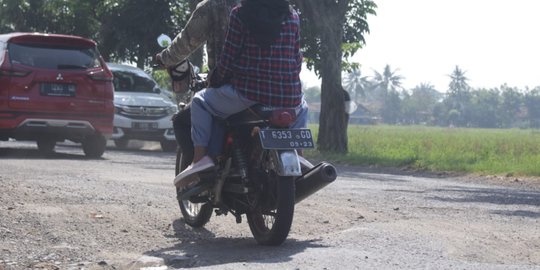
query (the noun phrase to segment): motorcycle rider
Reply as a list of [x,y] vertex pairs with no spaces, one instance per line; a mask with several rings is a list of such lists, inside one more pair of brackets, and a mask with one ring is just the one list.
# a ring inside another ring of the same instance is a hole
[[212,132],[213,116],[224,118],[248,108],[256,104],[262,104],[278,108],[295,108],[297,113],[297,120],[291,128],[305,128],[307,123],[307,105],[304,100],[299,75],[302,63],[302,55],[300,51],[299,20],[298,14],[289,4],[288,0],[243,0],[240,6],[233,8],[230,15],[228,30],[223,49],[215,70],[209,75],[209,83],[210,87],[195,94],[191,104],[192,139],[194,143],[194,155],[192,164],[179,174],[175,179],[175,185],[181,190],[199,179],[191,176],[195,173],[214,167],[214,161],[206,154]]
[[[239,0],[202,0],[196,7],[184,28],[174,39],[170,45],[161,52],[156,55],[156,60],[166,67],[174,66],[185,59],[200,47],[206,43],[207,63],[211,71],[216,65],[217,61],[222,49],[225,38],[230,12],[233,7],[239,3]],[[183,152],[184,167],[191,163],[193,156],[193,143],[191,139],[191,109],[189,103],[173,117],[173,124],[176,140]]]

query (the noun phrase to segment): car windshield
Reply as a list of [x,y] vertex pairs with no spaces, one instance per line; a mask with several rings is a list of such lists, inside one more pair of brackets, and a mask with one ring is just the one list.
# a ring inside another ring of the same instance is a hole
[[94,48],[88,48],[68,46],[62,46],[46,44],[21,44],[11,43],[8,48],[11,61],[13,63],[48,69],[85,69],[101,67],[99,55],[98,51]]
[[156,82],[150,78],[146,76],[140,76],[143,74],[137,74],[132,72],[122,71],[113,71],[114,77],[113,81],[115,89],[115,91],[120,92],[135,92],[156,93],[158,89]]

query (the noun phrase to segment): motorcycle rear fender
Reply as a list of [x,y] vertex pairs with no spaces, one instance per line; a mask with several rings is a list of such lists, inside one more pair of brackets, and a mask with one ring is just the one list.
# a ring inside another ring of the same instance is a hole
[[276,173],[280,176],[300,176],[302,175],[300,163],[298,154],[296,150],[292,149],[293,150],[271,150],[272,156],[273,154],[274,165]]

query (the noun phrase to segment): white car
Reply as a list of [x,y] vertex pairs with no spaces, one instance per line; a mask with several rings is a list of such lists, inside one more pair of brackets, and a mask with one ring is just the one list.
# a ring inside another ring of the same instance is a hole
[[126,148],[130,140],[159,141],[163,151],[175,151],[177,147],[172,124],[172,117],[178,110],[175,104],[158,86],[158,85],[152,77],[139,68],[121,64],[107,63],[114,76],[113,82],[115,90],[114,97],[115,114],[114,117],[114,126],[112,138],[115,144],[119,148]]

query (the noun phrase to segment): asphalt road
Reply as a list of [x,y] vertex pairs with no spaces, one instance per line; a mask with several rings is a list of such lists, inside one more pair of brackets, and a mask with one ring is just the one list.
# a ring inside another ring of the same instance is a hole
[[529,179],[526,186],[521,179],[504,177],[440,176],[418,176],[352,167],[338,167],[339,177],[333,184],[297,205],[294,222],[288,240],[280,247],[259,247],[252,237],[246,221],[236,225],[233,216],[213,216],[206,228],[194,230],[182,221],[172,182],[174,175],[174,154],[161,152],[158,144],[145,144],[143,148],[121,151],[109,146],[102,159],[87,160],[79,147],[68,144],[58,146],[53,156],[40,156],[34,143],[14,142],[0,142],[0,269],[168,269],[183,268],[206,269],[540,269],[540,180]]

